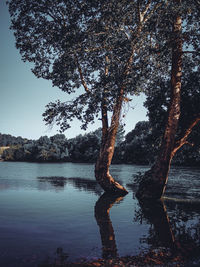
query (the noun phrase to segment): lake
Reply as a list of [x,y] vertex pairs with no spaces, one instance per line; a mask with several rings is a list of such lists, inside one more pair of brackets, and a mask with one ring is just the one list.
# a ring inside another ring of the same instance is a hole
[[122,198],[111,197],[105,195],[96,182],[94,176],[94,164],[58,163],[46,163],[0,162],[0,266],[36,266],[41,263],[67,260],[71,261],[84,260],[90,260],[102,257],[106,258],[111,257],[130,255],[136,255],[149,249],[162,247],[169,248],[176,243],[185,248],[200,249],[200,205],[198,201],[200,197],[200,169],[173,167],[170,173],[166,196],[165,204],[159,203],[146,205],[139,203],[135,196],[137,186],[133,181],[136,174],[148,170],[149,166],[125,165],[111,165],[111,175],[129,190],[129,194]]

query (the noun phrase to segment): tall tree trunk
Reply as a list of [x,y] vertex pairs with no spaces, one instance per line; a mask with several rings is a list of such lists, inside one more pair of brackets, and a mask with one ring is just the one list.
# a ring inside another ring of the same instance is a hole
[[[101,146],[100,153],[95,166],[95,176],[97,181],[106,192],[122,195],[129,193],[123,186],[116,182],[109,172],[109,168],[111,163],[114,152],[115,141],[118,128],[122,104],[124,96],[124,89],[125,85],[124,83],[130,71],[133,62],[133,58],[135,53],[135,50],[138,44],[137,39],[141,33],[142,29],[146,22],[150,18],[149,16],[145,17],[146,14],[150,6],[150,3],[146,5],[146,9],[142,12],[140,9],[139,0],[138,3],[138,25],[134,35],[134,37],[131,43],[131,52],[129,56],[125,65],[122,77],[122,82],[118,94],[114,108],[110,127],[108,127],[107,109],[106,92],[105,88],[102,98],[102,108],[101,106],[102,114],[102,141]],[[109,59],[107,55],[105,58],[106,65],[105,63],[105,75],[107,78],[109,71]],[[158,4],[154,9],[155,11],[158,7]]]
[[[155,163],[150,170],[145,173],[142,180],[139,185],[139,188],[136,195],[139,199],[151,198],[152,199],[160,199],[163,194],[165,190],[168,178],[168,175],[173,155],[173,151],[175,143],[175,137],[178,125],[180,114],[180,103],[181,83],[182,61],[182,41],[181,36],[182,22],[180,14],[176,14],[175,21],[173,27],[173,35],[174,37],[172,49],[172,58],[171,81],[171,99],[170,104],[168,110],[168,118],[159,154],[157,159]],[[178,4],[180,4],[181,0],[173,0]]]
[[124,195],[128,193],[126,189],[124,187],[114,180],[109,171],[109,170],[114,152],[115,142],[117,132],[119,124],[120,115],[123,98],[123,87],[119,92],[116,103],[114,108],[110,127],[108,127],[107,113],[107,109],[106,104],[103,96],[102,107],[102,139],[100,151],[95,167],[95,176],[97,181],[101,186],[104,190],[106,192],[112,193],[115,194]]

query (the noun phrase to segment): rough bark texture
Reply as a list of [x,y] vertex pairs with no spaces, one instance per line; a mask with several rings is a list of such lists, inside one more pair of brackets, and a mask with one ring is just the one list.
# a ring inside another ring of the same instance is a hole
[[128,193],[126,189],[124,187],[114,180],[109,171],[109,169],[112,159],[114,153],[115,141],[118,128],[123,97],[123,95],[124,91],[122,87],[119,91],[119,92],[115,106],[113,112],[113,114],[110,127],[108,127],[107,109],[106,100],[106,95],[107,94],[103,95],[102,108],[102,139],[100,153],[95,166],[95,176],[97,181],[104,190],[106,192],[112,193],[113,194],[124,195]]
[[108,192],[112,194],[124,195],[128,193],[128,192],[124,187],[114,180],[109,171],[109,167],[111,162],[114,150],[114,149],[110,143],[111,143],[113,137],[110,137],[108,141],[105,145],[101,150],[100,155],[96,163],[95,168],[95,176],[97,181],[106,193],[107,192]]
[[[173,27],[174,38],[172,50],[172,57],[171,80],[171,101],[168,110],[168,118],[164,134],[160,151],[157,159],[155,163],[150,170],[145,173],[139,185],[139,188],[136,195],[139,199],[151,198],[152,199],[160,199],[164,192],[166,187],[168,176],[169,171],[173,155],[173,151],[175,143],[175,137],[178,125],[180,114],[180,104],[181,82],[182,60],[182,54],[181,25],[182,23],[180,14],[176,14],[175,21]],[[180,3],[179,0],[174,2]]]
[[101,186],[104,190],[106,192],[117,194],[124,195],[128,193],[127,191],[124,187],[114,180],[109,171],[109,169],[112,159],[114,152],[115,140],[118,126],[115,126],[113,130],[109,128],[107,135],[106,133],[106,138],[102,136],[102,145],[100,151],[100,153],[95,166],[95,176],[97,181]]
[[114,203],[118,202],[123,198],[111,195],[104,193],[99,199],[96,203],[95,208],[95,216],[100,232],[102,244],[102,257],[106,259],[109,258],[117,257],[117,248],[116,244],[114,231],[113,228],[112,223],[109,216],[109,212]]

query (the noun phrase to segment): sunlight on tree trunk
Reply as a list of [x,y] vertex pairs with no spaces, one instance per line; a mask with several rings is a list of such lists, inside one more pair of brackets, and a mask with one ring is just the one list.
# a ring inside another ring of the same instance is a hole
[[115,144],[116,137],[119,124],[120,115],[123,98],[123,90],[122,88],[119,92],[116,104],[113,111],[113,114],[110,127],[108,127],[107,109],[106,104],[105,102],[102,102],[102,140],[101,144],[100,153],[95,166],[95,176],[97,181],[101,186],[104,190],[106,192],[123,195],[127,194],[128,192],[124,187],[114,180],[109,171],[109,170],[114,152]]
[[[159,199],[161,198],[165,191],[166,186],[168,178],[168,175],[173,155],[173,151],[175,143],[175,137],[178,126],[179,119],[180,115],[180,101],[181,85],[182,63],[182,41],[181,37],[182,25],[182,20],[180,14],[177,14],[173,27],[174,38],[173,42],[172,51],[172,57],[171,80],[171,99],[168,110],[168,118],[162,142],[159,154],[155,163],[150,170],[145,173],[143,178],[140,184],[136,195],[140,199],[146,198]],[[180,0],[175,1],[180,5]]]

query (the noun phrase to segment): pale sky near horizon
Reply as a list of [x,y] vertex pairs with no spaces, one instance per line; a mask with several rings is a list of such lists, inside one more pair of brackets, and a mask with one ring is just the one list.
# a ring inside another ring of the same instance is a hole
[[[21,59],[19,52],[15,47],[15,41],[13,33],[9,28],[10,24],[10,19],[6,2],[6,0],[1,0],[0,3],[0,80],[0,133],[5,134],[10,134],[14,136],[20,136],[31,139],[38,139],[39,137],[44,135],[51,136],[59,132],[55,126],[51,129],[43,122],[42,114],[45,110],[45,106],[51,101],[54,101],[58,99],[65,101],[69,100],[69,96],[56,87],[52,87],[51,82],[43,79],[37,79],[31,71],[31,67],[29,63],[24,63]],[[125,129],[126,133],[133,129],[135,125],[138,121],[147,120],[146,114],[146,110],[143,106],[143,102],[145,98],[142,94],[140,97],[135,97],[131,104],[131,106],[135,109],[129,108],[129,111],[123,121],[126,124]],[[72,124],[70,129],[64,132],[67,138],[75,137],[76,135],[85,133],[86,132],[80,129],[80,123],[75,120]],[[89,126],[87,132],[93,131],[101,126],[100,121],[98,121],[94,124]]]

